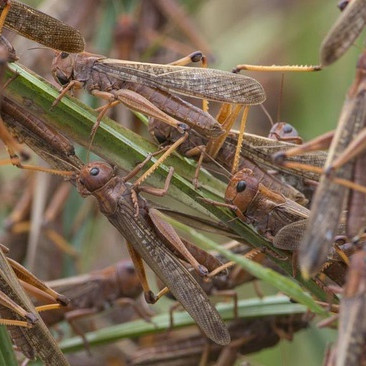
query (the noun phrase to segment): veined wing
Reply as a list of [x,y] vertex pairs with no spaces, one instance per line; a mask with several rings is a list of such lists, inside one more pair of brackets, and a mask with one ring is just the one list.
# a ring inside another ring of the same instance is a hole
[[[84,39],[79,31],[61,21],[22,3],[12,0],[11,3],[9,12],[5,20],[5,27],[15,31],[25,37],[50,48],[66,52],[75,53],[84,51],[85,43]],[[4,11],[4,5],[1,1],[0,11]]]
[[227,329],[215,307],[210,302],[205,292],[179,260],[170,252],[151,226],[146,223],[144,219],[140,216],[131,220],[134,214],[133,208],[121,200],[119,202],[120,209],[112,216],[108,217],[109,221],[127,238],[129,242],[153,271],[168,288],[174,296],[183,306],[200,327],[206,334],[210,338],[219,344],[225,345],[230,342],[230,336]]
[[331,29],[322,43],[320,53],[321,64],[325,66],[331,64],[344,54],[353,43],[362,31],[366,24],[366,0],[352,0],[347,6]]
[[266,97],[263,88],[259,82],[252,78],[240,74],[236,74],[225,71],[207,68],[189,67],[143,63],[112,59],[102,59],[95,63],[93,67],[95,70],[119,79],[135,83],[140,83],[147,86],[161,89],[170,92],[174,92],[183,95],[220,102],[254,105],[263,103]]

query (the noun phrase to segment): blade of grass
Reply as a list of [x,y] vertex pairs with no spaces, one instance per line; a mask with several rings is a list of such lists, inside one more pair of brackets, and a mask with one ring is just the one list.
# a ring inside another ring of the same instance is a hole
[[11,341],[5,326],[0,326],[0,365],[15,366],[19,365],[18,364],[16,360]]
[[[125,338],[137,337],[158,332],[167,331],[170,329],[169,313],[165,313],[152,318],[150,324],[143,320],[134,321],[102,329],[97,331],[86,333],[85,336],[90,346],[99,345],[116,341]],[[290,303],[288,296],[272,296],[261,299],[242,300],[238,302],[239,318],[248,318],[273,315],[297,314],[306,312],[306,307],[299,304]],[[74,337],[62,341],[59,345],[62,351],[66,353],[77,351],[84,348],[83,340],[79,337]],[[185,312],[174,312],[174,328],[179,328],[195,324],[192,318]],[[219,303],[217,308],[221,316],[226,320],[234,320],[232,304]]]
[[184,230],[196,239],[195,243],[207,250],[213,250],[226,257],[227,259],[235,262],[248,272],[257,278],[260,279],[278,289],[291,298],[309,308],[309,310],[315,313],[329,316],[329,313],[317,304],[297,283],[273,270],[242,256],[235,254],[213,241],[207,238],[204,239],[203,235],[199,233],[195,230],[171,218],[166,219],[175,227]]

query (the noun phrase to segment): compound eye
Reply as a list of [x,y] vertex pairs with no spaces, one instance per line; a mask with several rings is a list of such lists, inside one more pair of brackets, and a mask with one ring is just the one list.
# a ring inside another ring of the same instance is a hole
[[69,79],[64,75],[58,75],[56,76],[58,83],[59,81],[59,84],[63,86],[68,84],[69,83]]
[[287,123],[284,127],[284,132],[287,133],[291,133],[293,130],[292,126],[288,124]]
[[242,180],[243,181],[239,181],[236,187],[236,189],[238,193],[242,192],[246,189],[247,185],[247,183],[246,182]]
[[62,52],[60,56],[61,56],[61,59],[64,59],[68,57],[69,55],[69,53],[63,52]]
[[100,171],[99,168],[95,167],[90,170],[90,175],[92,176],[96,176],[98,175]]
[[163,135],[157,134],[155,133],[154,135],[156,139],[159,143],[160,144],[164,144],[166,141],[166,137]]
[[127,265],[126,268],[127,272],[132,275],[135,274],[135,267],[131,264],[132,265]]

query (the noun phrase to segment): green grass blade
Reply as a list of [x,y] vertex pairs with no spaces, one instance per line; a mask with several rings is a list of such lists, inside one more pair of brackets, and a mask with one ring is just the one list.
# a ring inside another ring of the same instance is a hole
[[[91,346],[99,345],[116,341],[125,338],[132,338],[163,331],[168,331],[170,327],[169,313],[165,313],[156,316],[151,319],[151,324],[143,320],[138,320],[102,329],[92,332],[86,333],[85,336]],[[288,296],[272,296],[261,299],[242,300],[238,302],[239,318],[249,318],[274,315],[297,314],[306,312],[306,307],[299,304],[290,303]],[[74,352],[84,348],[83,340],[79,337],[74,337],[62,341],[59,345],[61,349],[64,353]],[[174,328],[179,328],[195,324],[192,318],[185,312],[174,312]],[[221,316],[226,320],[234,320],[232,304],[219,303],[217,308]]]
[[0,325],[0,365],[13,366],[17,366],[18,364],[16,360],[11,341],[5,326]]

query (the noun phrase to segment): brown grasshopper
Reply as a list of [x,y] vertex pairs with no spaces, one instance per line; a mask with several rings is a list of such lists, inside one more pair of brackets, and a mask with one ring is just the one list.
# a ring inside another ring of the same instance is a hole
[[19,280],[22,280],[23,285],[27,288],[41,290],[43,294],[48,295],[48,299],[53,302],[56,300],[60,303],[65,305],[69,302],[64,296],[60,295],[46,286],[39,280],[18,263],[5,257],[2,246],[0,253],[0,314],[1,316],[0,323],[7,325],[14,343],[28,359],[40,358],[47,365],[68,365],[68,363],[59,349],[51,335],[20,285]]
[[[294,188],[283,183],[272,175],[268,174],[255,163],[256,160],[251,157],[247,159],[248,153],[240,157],[238,167],[241,169],[245,168],[253,170],[256,176],[266,185],[271,187],[275,192],[280,192],[293,200],[302,204],[308,203],[303,194]],[[180,139],[182,135],[176,130],[156,119],[150,119],[149,124],[149,132],[162,145],[174,143]],[[198,155],[203,159],[205,155],[201,153],[208,141],[191,130],[187,139],[178,147],[178,151],[183,155],[190,157],[194,157]],[[218,163],[222,165],[225,169],[230,170],[236,151],[237,140],[233,140],[229,138],[225,141],[215,158]],[[244,134],[243,149],[247,146],[252,146],[252,135]],[[195,175],[195,183],[198,179],[200,165],[199,163]],[[273,140],[266,139],[273,145]],[[211,162],[210,158],[207,162]],[[283,147],[284,144],[279,145]],[[247,137],[249,142],[247,142]]]
[[[230,341],[228,332],[215,308],[213,308],[204,292],[189,273],[169,251],[167,245],[182,253],[188,250],[179,249],[179,239],[173,229],[160,219],[158,211],[147,207],[146,201],[136,193],[142,191],[162,196],[166,191],[173,171],[171,170],[165,185],[165,189],[156,189],[142,186],[136,187],[127,182],[142,168],[139,167],[123,178],[115,174],[113,168],[105,163],[91,163],[83,167],[77,180],[78,190],[83,196],[92,195],[97,198],[100,210],[117,229],[128,239],[130,255],[140,276],[145,276],[140,256],[146,261],[160,279],[190,314],[209,338],[220,344],[226,344]],[[147,302],[155,302],[158,298],[151,292],[145,279],[142,284]],[[192,257],[190,262],[200,273],[205,274],[207,270]],[[185,257],[191,256],[188,252]]]
[[269,134],[268,133],[268,138],[274,140],[287,142],[297,144],[302,144],[303,140],[302,139],[299,135],[297,131],[291,124],[284,122],[276,122],[271,128]]
[[[67,52],[80,52],[84,50],[85,46],[85,42],[79,31],[48,15],[28,6],[28,5],[12,0],[0,0],[0,34],[3,26],[15,31],[27,38],[35,41],[51,48]],[[6,64],[9,62],[13,62],[18,59],[14,49],[10,43],[1,35],[0,43],[1,77],[2,79]],[[8,151],[14,165],[19,165],[20,163],[15,151],[20,150],[4,127],[0,120],[0,137],[3,141]],[[3,87],[5,89],[6,83]]]
[[[43,132],[44,127],[39,120],[37,136],[24,133],[23,140],[29,144],[36,152],[57,167],[71,170],[74,175],[77,170],[77,177],[76,182],[80,193],[85,196],[92,195],[97,198],[100,210],[109,220],[130,242],[129,249],[144,290],[145,296],[150,303],[159,299],[149,290],[140,256],[144,259],[172,293],[197,322],[209,338],[220,344],[227,344],[229,340],[228,332],[216,309],[210,303],[206,294],[172,252],[176,253],[190,262],[201,275],[205,275],[212,270],[220,265],[217,261],[201,264],[196,261],[190,252],[196,253],[199,249],[188,245],[188,249],[184,245],[171,226],[160,219],[159,211],[148,207],[147,202],[137,193],[142,191],[162,195],[167,190],[169,181],[173,173],[171,169],[164,189],[157,189],[131,184],[126,181],[137,174],[142,166],[138,167],[125,177],[116,175],[113,168],[105,163],[95,163],[84,165],[76,157],[66,152],[57,139],[58,134],[49,130]],[[23,131],[34,128],[27,119],[23,111],[14,108],[17,118],[24,123]],[[52,145],[46,147],[43,138],[46,132],[48,140],[52,141]],[[4,112],[4,120],[11,125],[15,123],[10,120],[8,114]],[[210,263],[214,263],[213,268],[207,268]],[[53,155],[45,152],[54,151]]]
[[23,3],[13,0],[0,0],[0,31],[3,26],[16,32],[27,38],[35,41],[45,46],[58,50],[66,52],[82,52],[85,47],[85,42],[79,31],[54,18]]
[[365,282],[366,274],[366,264],[365,259],[366,257],[365,246],[352,256],[349,271],[344,289],[340,307],[339,331],[338,340],[331,353],[330,358],[326,364],[329,366],[338,366],[345,365],[354,366],[364,364],[366,360],[365,355],[366,342],[365,331],[366,326],[363,315],[365,310],[366,294]]
[[364,28],[366,23],[366,2],[363,0],[357,0],[347,1],[348,0],[340,2],[339,9],[343,11],[339,18],[328,33],[321,45],[320,54],[321,65],[326,66],[330,65],[343,55],[354,42],[360,34]]
[[[19,159],[16,153],[17,152],[24,158],[28,157],[20,148],[18,143],[14,140],[9,132],[6,128],[0,116],[0,137],[4,144],[7,150],[10,157],[13,161],[16,166]],[[8,40],[0,34],[0,80],[2,80],[4,76],[8,63],[18,60],[15,50]],[[1,87],[6,88],[6,84]]]
[[202,355],[208,350],[208,356],[205,365],[213,363],[218,366],[230,366],[236,364],[237,359],[242,355],[253,353],[266,348],[274,346],[284,338],[291,339],[294,333],[307,327],[308,323],[301,314],[296,315],[272,316],[264,317],[257,319],[239,319],[230,323],[229,328],[230,333],[233,340],[230,345],[223,347],[214,344],[210,344],[208,349],[206,341],[202,336],[195,334],[190,334],[187,336],[182,336],[171,334],[168,339],[156,339],[156,345],[148,347],[142,347],[130,355],[131,365],[136,366],[151,365],[192,366],[201,365]]
[[[207,113],[176,97],[171,95],[172,92],[215,101],[251,105],[260,104],[266,99],[262,86],[254,79],[244,76],[239,76],[228,72],[212,69],[178,66],[185,61],[179,61],[171,65],[148,64],[112,59],[84,52],[77,55],[71,55],[64,53],[57,54],[52,65],[52,71],[55,79],[65,88],[53,105],[60,100],[67,91],[73,88],[85,87],[89,93],[107,100],[109,102],[103,109],[98,118],[98,123],[106,111],[113,105],[121,102],[131,109],[144,113],[152,117],[158,118],[182,131],[186,129],[185,122],[206,136],[217,136],[223,133],[220,124]],[[193,53],[187,60],[194,60],[202,57],[200,53]],[[91,134],[94,135],[97,125],[95,125]]]
[[104,310],[106,304],[122,305],[127,304],[132,306],[138,315],[147,318],[135,301],[135,300],[142,292],[142,288],[132,262],[128,260],[121,260],[114,265],[103,269],[86,274],[47,282],[48,286],[62,293],[70,299],[68,306],[51,313],[43,313],[42,317],[47,325],[51,326],[65,319],[72,324],[76,319],[97,313]]
[[235,207],[235,214],[244,221],[254,225],[258,231],[272,241],[274,237],[280,229],[289,224],[300,220],[305,219],[309,216],[309,210],[282,195],[275,192],[259,181],[252,170],[248,169],[242,169],[232,177],[226,190],[225,195],[225,200]]
[[[300,258],[302,270],[304,276],[314,275],[324,262],[331,244],[332,244],[340,222],[342,210],[346,202],[348,191],[346,187],[359,189],[365,182],[363,175],[364,156],[360,155],[357,159],[350,161],[356,153],[360,154],[360,145],[362,145],[362,131],[366,127],[365,122],[366,112],[365,107],[365,85],[366,53],[362,53],[358,62],[355,80],[348,93],[342,110],[336,132],[327,134],[296,148],[275,155],[274,159],[284,165],[297,167],[315,171],[322,172],[322,169],[304,166],[300,164],[284,162],[284,158],[295,155],[299,152],[305,152],[311,149],[317,149],[331,143],[327,161],[324,168],[327,173],[321,179],[313,201],[307,231],[306,229],[300,250]],[[364,200],[366,196],[356,191],[348,195],[348,208],[346,220],[346,232],[348,237],[352,237],[358,234],[365,224]]]
[[[259,181],[250,169],[242,169],[233,176],[228,185],[225,195],[226,204],[207,200],[207,202],[222,206],[231,208],[240,219],[245,222],[254,226],[260,234],[266,237],[277,248],[285,250],[296,251],[298,248],[309,217],[310,211],[304,207],[289,199],[283,195],[273,191]],[[336,249],[335,253],[330,254],[328,259],[332,261],[347,261],[344,256],[352,254],[352,249],[347,246],[343,250],[348,254],[343,254],[341,249]],[[341,275],[331,278],[338,283],[343,283],[344,268]],[[323,268],[328,269],[329,264]],[[328,273],[334,273],[330,269]],[[336,254],[340,253],[340,257]]]

